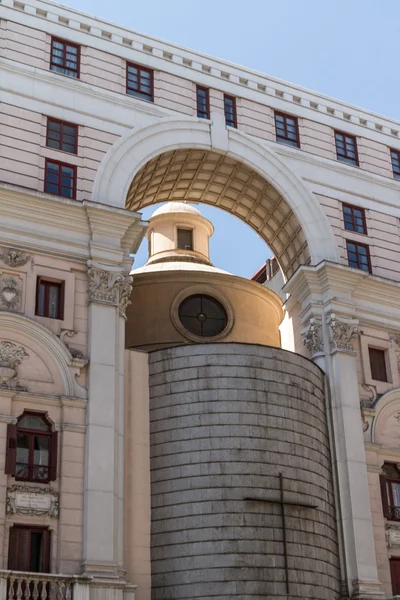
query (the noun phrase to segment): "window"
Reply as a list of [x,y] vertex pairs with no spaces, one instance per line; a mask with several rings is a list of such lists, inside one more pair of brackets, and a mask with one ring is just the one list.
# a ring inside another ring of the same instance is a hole
[[80,56],[80,47],[77,45],[60,39],[52,38],[51,45],[51,55],[50,70],[75,78],[79,78]]
[[[8,563],[8,569],[14,571],[21,571],[43,573],[49,573],[50,569],[50,531],[39,527],[19,526],[14,526],[10,528]],[[15,587],[17,587],[17,582],[14,583]],[[21,597],[25,598],[25,594]]]
[[385,355],[385,351],[383,350],[373,348],[369,347],[369,356],[371,371],[371,375],[373,380],[386,382],[388,381],[387,376],[386,364]]
[[57,463],[57,450],[58,436],[57,432],[52,431],[52,427],[43,414],[30,412],[25,412],[18,420],[16,425],[8,424],[7,438],[6,473],[14,476],[16,480],[29,481],[40,483],[47,483],[56,479]]
[[202,86],[196,86],[197,108],[197,117],[199,118],[210,119],[209,96],[209,92],[208,88],[200,87]]
[[37,281],[36,298],[36,315],[46,317],[63,320],[64,288],[64,282],[57,282],[51,281],[38,277]]
[[298,122],[296,117],[291,116],[281,113],[275,112],[276,141],[280,143],[287,144],[296,147],[300,147],[299,133],[298,128]]
[[47,119],[47,134],[46,145],[49,147],[71,153],[77,154],[78,129],[77,125],[72,124],[49,118]]
[[127,94],[131,95],[138,98],[152,102],[154,101],[153,92],[153,71],[138,65],[131,64],[127,63],[127,81],[126,90]]
[[390,152],[391,152],[391,157],[393,172],[394,178],[400,180],[400,152],[392,149]]
[[390,558],[390,569],[391,573],[392,591],[393,595],[396,596],[400,595],[400,558]]
[[349,241],[346,241],[347,246],[348,262],[349,266],[363,270],[369,272],[371,272],[370,256],[369,251],[369,247],[366,245],[353,242]]
[[178,245],[178,249],[187,250],[193,250],[193,234],[191,229],[178,229],[177,231]]
[[232,127],[237,128],[236,102],[236,98],[228,95],[224,95],[224,105],[225,119],[226,125]]
[[335,136],[337,156],[338,160],[349,164],[357,166],[359,165],[358,158],[356,138],[351,135],[335,131]]
[[390,520],[400,520],[400,472],[395,464],[385,463],[382,468],[382,474],[380,475],[380,479],[382,502],[384,516]]
[[227,314],[221,303],[208,295],[197,294],[188,297],[179,305],[179,318],[183,326],[190,332],[198,336],[205,337],[210,337],[215,336],[223,332],[227,325],[228,321]]
[[343,204],[343,210],[344,226],[346,230],[348,230],[363,234],[367,234],[367,229],[366,224],[365,213],[364,209],[356,207],[351,205]]
[[45,168],[45,178],[44,191],[53,194],[73,199],[76,199],[76,166],[65,164],[54,160],[46,159]]

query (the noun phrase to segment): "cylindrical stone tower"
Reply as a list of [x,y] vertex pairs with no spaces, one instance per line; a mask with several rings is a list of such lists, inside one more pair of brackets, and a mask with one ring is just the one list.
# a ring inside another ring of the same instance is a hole
[[152,522],[152,600],[224,600],[239,599],[337,600],[339,596],[339,565],[330,455],[325,407],[323,374],[316,365],[301,356],[273,347],[231,343],[191,345],[160,350],[150,353],[151,463]]

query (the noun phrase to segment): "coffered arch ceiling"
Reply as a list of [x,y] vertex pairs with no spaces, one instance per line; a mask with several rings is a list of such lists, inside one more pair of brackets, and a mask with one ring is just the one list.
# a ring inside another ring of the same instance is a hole
[[280,193],[258,172],[238,160],[227,155],[210,150],[181,148],[165,152],[149,160],[136,174],[129,188],[126,200],[126,208],[137,211],[156,203],[170,201],[188,201],[201,202],[221,208],[240,218],[254,229],[266,242],[276,257],[287,280],[299,266],[310,262],[310,253],[305,234],[294,212]]

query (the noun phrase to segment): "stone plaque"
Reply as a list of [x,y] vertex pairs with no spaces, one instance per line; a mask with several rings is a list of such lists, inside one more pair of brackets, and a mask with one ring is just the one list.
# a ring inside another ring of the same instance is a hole
[[57,518],[59,513],[59,494],[51,488],[41,488],[15,485],[7,490],[7,514],[48,515],[53,518]]
[[400,548],[400,527],[398,526],[389,526],[386,531],[387,542],[389,547],[394,548]]

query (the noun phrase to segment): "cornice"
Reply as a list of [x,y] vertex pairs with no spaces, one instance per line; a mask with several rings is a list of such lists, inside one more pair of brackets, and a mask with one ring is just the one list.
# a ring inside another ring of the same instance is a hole
[[95,47],[128,60],[137,61],[153,67],[245,98],[249,97],[256,101],[273,107],[277,104],[295,114],[306,112],[312,120],[322,122],[327,121],[337,128],[359,131],[358,135],[380,140],[385,139],[384,143],[399,146],[400,123],[392,119],[310,90],[245,67],[164,41],[148,35],[143,35],[72,9],[44,0],[31,0],[22,4],[23,10],[19,9],[11,0],[1,0],[5,17],[77,42]]

